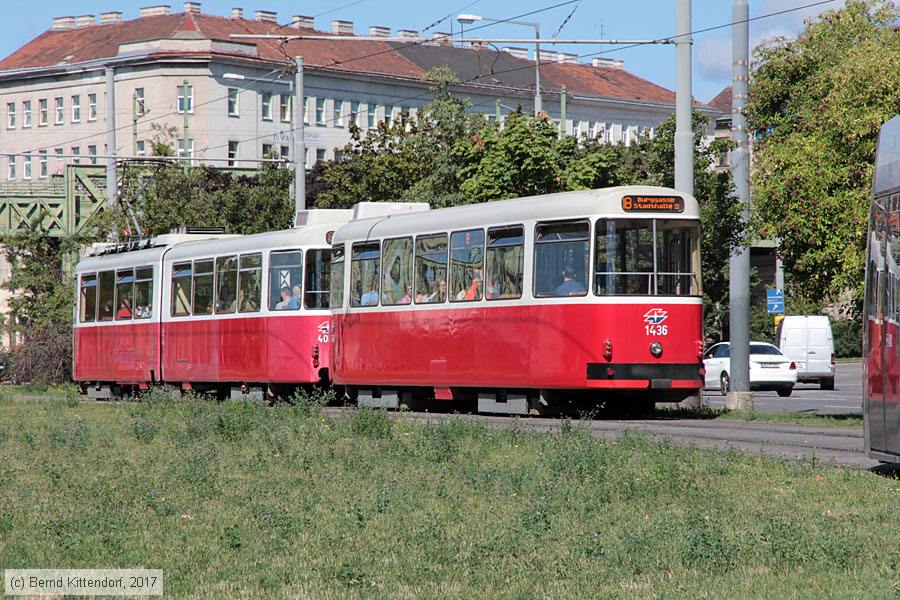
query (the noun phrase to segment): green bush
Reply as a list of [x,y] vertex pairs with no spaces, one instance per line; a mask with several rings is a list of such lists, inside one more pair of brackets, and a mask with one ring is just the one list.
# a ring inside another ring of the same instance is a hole
[[862,338],[862,327],[861,318],[857,316],[852,318],[833,320],[831,321],[835,352],[837,358],[859,357],[863,354],[861,346]]

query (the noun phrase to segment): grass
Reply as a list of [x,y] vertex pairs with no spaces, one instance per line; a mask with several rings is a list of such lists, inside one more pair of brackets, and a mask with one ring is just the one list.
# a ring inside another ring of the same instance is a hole
[[579,424],[566,422],[560,435],[530,433],[518,428],[495,430],[459,421],[430,426],[388,418],[380,411],[358,411],[334,418],[321,414],[313,401],[271,408],[244,401],[212,402],[190,398],[177,401],[153,392],[140,403],[78,403],[62,399],[35,401],[0,397],[0,564],[4,568],[146,567],[164,569],[167,598],[683,598],[884,598],[896,595],[900,545],[900,482],[864,472],[822,467],[811,461],[788,462],[653,443],[631,434],[613,443],[591,439]]
[[859,414],[829,414],[786,412],[765,412],[752,410],[730,411],[723,408],[715,408],[705,407],[698,409],[664,408],[658,407],[655,414],[657,418],[710,419],[714,420],[787,424],[822,426],[863,427],[863,417]]

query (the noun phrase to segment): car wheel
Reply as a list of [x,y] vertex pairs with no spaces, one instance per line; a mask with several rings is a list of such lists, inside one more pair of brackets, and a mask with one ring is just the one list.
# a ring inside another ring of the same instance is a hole
[[720,376],[720,391],[723,396],[727,395],[729,388],[730,382],[729,377],[727,372],[723,371]]
[[820,389],[825,390],[834,390],[834,377],[830,377],[828,378],[823,378],[820,383]]
[[777,393],[779,397],[789,397],[792,393],[793,389],[791,388],[787,388],[785,389],[779,389],[778,388]]

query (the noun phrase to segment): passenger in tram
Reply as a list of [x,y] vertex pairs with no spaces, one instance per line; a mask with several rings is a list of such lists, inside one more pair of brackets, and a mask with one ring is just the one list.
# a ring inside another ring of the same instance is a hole
[[128,319],[132,318],[132,312],[130,304],[130,300],[127,298],[123,298],[120,304],[120,307],[116,314],[116,319]]
[[103,321],[106,320],[112,320],[113,316],[112,306],[107,302],[103,306],[100,310],[100,315],[99,320]]
[[299,309],[301,307],[301,303],[302,291],[300,285],[294,285],[292,289],[292,296],[288,303],[287,308],[293,310]]
[[482,290],[482,279],[480,273],[476,272],[468,288],[459,292],[456,297],[456,300],[477,300],[481,298]]
[[406,289],[406,294],[400,299],[399,304],[410,304],[412,297],[412,284],[407,284]]
[[555,290],[555,294],[558,296],[566,296],[581,295],[585,294],[586,290],[585,286],[577,280],[574,268],[570,265],[566,265],[562,273],[563,281]]
[[289,303],[292,298],[292,294],[290,288],[286,287],[282,287],[280,292],[282,300],[278,302],[275,306],[275,310],[284,310],[289,308]]

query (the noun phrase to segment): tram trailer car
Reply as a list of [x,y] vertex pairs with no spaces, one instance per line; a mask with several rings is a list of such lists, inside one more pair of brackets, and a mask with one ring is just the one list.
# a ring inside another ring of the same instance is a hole
[[865,443],[869,456],[882,462],[900,463],[900,342],[900,254],[900,115],[883,124],[878,142],[870,212],[864,301],[863,366],[864,370],[863,403]]
[[476,401],[480,412],[524,414],[549,408],[570,397],[591,404],[615,400],[642,411],[656,401],[679,401],[699,393],[703,383],[702,299],[700,269],[700,213],[695,198],[668,188],[637,186],[562,193],[353,221],[335,231],[332,258],[332,307],[335,342],[331,347],[333,380],[361,405],[392,407],[416,398]]
[[293,229],[246,236],[221,236],[197,240],[197,236],[160,236],[144,243],[148,247],[138,250],[100,245],[94,255],[86,257],[77,264],[73,367],[74,379],[90,397],[105,398],[164,382],[187,389],[237,394],[289,391],[294,386],[327,382],[330,357],[329,266],[331,233],[352,216],[349,210],[315,210],[301,215],[306,223]]

